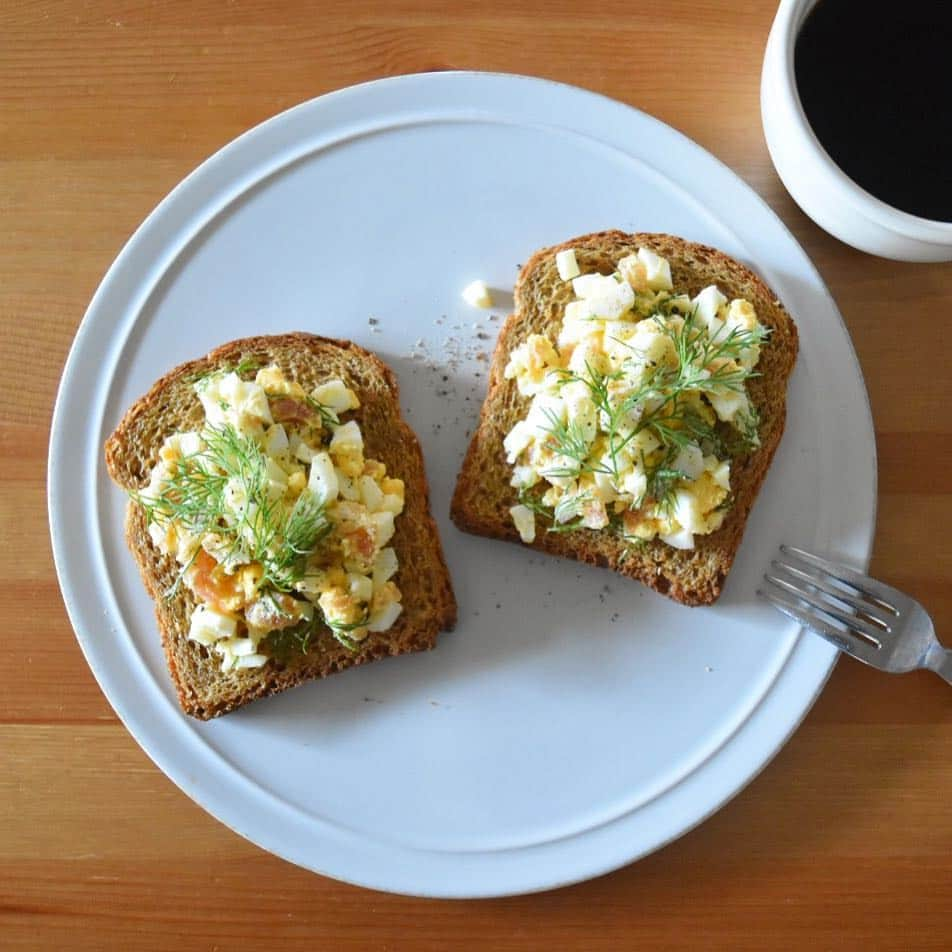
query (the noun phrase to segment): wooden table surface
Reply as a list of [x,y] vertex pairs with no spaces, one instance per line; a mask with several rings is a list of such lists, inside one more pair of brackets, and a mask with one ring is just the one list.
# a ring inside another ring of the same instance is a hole
[[725,809],[668,848],[602,879],[540,895],[476,902],[419,900],[371,892],[312,875],[265,853],[214,821],[164,777],[121,726],[84,662],[63,607],[51,558],[45,510],[45,467],[51,408],[63,363],[85,307],[113,257],[146,214],[197,163],[249,127],[300,101],[349,84],[400,73],[453,68],[523,72],[572,82],[637,106],[680,129],[732,167],[777,210],[824,274],[852,334],[870,391],[879,448],[879,510],[873,571],[925,601],[946,638],[952,639],[952,587],[948,582],[952,517],[948,337],[943,327],[952,312],[952,265],[911,265],[878,260],[839,244],[808,221],[783,190],[766,153],[757,109],[760,62],[776,0],[672,0],[657,4],[481,1],[464,4],[251,0],[131,0],[127,3],[6,1],[0,8],[0,508],[6,679],[0,695],[0,946],[20,949],[253,949],[284,945],[312,949],[930,949],[952,949],[952,690],[929,673],[888,677],[843,660],[805,723],[771,765]]

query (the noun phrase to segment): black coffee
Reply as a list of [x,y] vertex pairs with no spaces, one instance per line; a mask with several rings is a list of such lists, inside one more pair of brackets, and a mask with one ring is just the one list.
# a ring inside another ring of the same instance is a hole
[[802,105],[815,134],[832,159],[856,183],[886,203],[916,215],[940,221],[952,221],[952,0],[820,0],[805,20],[795,45],[795,77]]

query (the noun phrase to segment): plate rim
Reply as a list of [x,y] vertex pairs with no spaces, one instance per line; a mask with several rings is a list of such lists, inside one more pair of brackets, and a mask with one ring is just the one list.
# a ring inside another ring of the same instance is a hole
[[[756,201],[802,255],[813,276],[815,288],[827,298],[849,350],[856,379],[864,401],[872,463],[871,511],[864,542],[864,561],[868,563],[876,521],[876,447],[869,399],[855,347],[835,302],[816,268],[782,220],[751,187],[715,156],[671,126],[627,104],[595,92],[551,80],[478,70],[411,74],[370,81],[334,91],[296,105],[254,126],[215,152],[181,180],[155,207],[124,245],[105,274],[86,311],[66,361],[53,412],[48,463],[47,500],[55,565],[67,610],[87,663],[123,724],[158,767],[187,794],[222,823],[263,848],[314,871],[363,886],[414,895],[455,898],[506,895],[550,889],[610,871],[646,855],[688,832],[732,799],[766,767],[806,716],[827,680],[838,656],[834,648],[820,653],[822,671],[814,691],[786,731],[776,735],[774,743],[752,772],[746,772],[726,795],[711,802],[707,810],[646,849],[633,851],[586,869],[541,878],[539,882],[515,888],[478,887],[471,882],[460,889],[407,889],[384,884],[372,877],[364,880],[319,868],[316,864],[290,855],[286,849],[264,843],[265,837],[251,835],[183,783],[178,770],[144,741],[141,730],[134,729],[135,715],[121,707],[103,685],[104,672],[98,668],[79,620],[78,599],[69,582],[67,544],[57,520],[58,484],[64,453],[62,433],[65,410],[61,401],[68,390],[99,303],[140,237],[185,188],[226,155],[237,151],[249,139],[260,134],[262,129],[320,101],[359,93],[377,87],[420,82],[461,82],[488,77],[494,81],[524,82],[553,88],[557,93],[595,97],[613,108],[628,111],[673,133],[686,146],[709,162],[714,162]],[[748,720],[753,718],[776,688],[773,683]],[[790,662],[789,657],[778,673],[777,680]],[[746,729],[746,719],[736,733]]]

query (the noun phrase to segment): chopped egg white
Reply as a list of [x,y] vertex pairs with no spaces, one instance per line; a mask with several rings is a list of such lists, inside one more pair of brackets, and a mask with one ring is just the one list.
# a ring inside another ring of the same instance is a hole
[[694,549],[694,534],[689,530],[678,526],[670,531],[658,533],[659,538],[664,542],[676,549],[689,550]]
[[359,480],[360,497],[363,503],[371,513],[375,512],[381,509],[384,498],[384,494],[378,483],[371,476],[362,476]]
[[647,248],[639,248],[636,254],[645,267],[646,279],[649,289],[654,291],[663,290],[671,290],[673,286],[669,261]]
[[688,443],[681,448],[674,460],[672,468],[682,473],[687,480],[697,480],[704,471],[705,466],[703,453],[700,447],[694,443]]
[[502,442],[507,455],[507,460],[510,464],[514,464],[519,456],[530,444],[534,438],[534,428],[526,421],[519,421],[506,436]]
[[709,398],[711,404],[719,419],[728,422],[734,422],[739,416],[743,417],[749,410],[749,402],[746,394],[742,392],[726,392],[721,394],[711,394]]
[[196,391],[205,413],[207,423],[215,427],[230,426],[242,434],[252,434],[263,425],[269,425],[273,422],[267,397],[264,390],[257,383],[242,380],[234,371],[221,375],[214,375],[199,381],[196,387]]
[[350,421],[342,425],[335,427],[329,447],[329,450],[332,454],[335,450],[340,451],[345,447],[352,447],[361,452],[363,451],[363,438],[359,427],[356,421]]
[[461,294],[465,302],[471,306],[484,309],[492,307],[493,302],[490,290],[487,284],[484,280],[475,280],[466,286]]
[[635,298],[633,290],[629,284],[612,281],[613,287],[606,289],[604,293],[588,299],[588,303],[594,316],[609,321],[618,319],[629,312],[634,303]]
[[371,614],[367,624],[367,630],[373,632],[381,632],[386,631],[393,626],[402,611],[402,605],[397,601],[392,601],[386,603]]
[[[569,302],[566,306],[562,327],[559,340],[560,346],[564,343],[575,343],[590,330],[583,322],[589,321],[596,316],[590,301],[583,299]],[[569,331],[569,327],[574,325],[573,329]],[[574,337],[569,337],[570,333]]]
[[380,588],[383,584],[391,579],[398,569],[398,562],[396,554],[393,548],[388,547],[381,549],[373,564],[372,575],[372,582],[375,589]]
[[720,319],[720,313],[727,300],[717,287],[712,285],[705,288],[695,296],[692,302],[693,306],[696,310],[697,319],[712,333],[718,332],[723,325]]
[[556,254],[556,265],[559,276],[563,281],[570,280],[581,273],[576,259],[575,249],[564,249]]
[[621,275],[636,292],[643,292],[649,290],[646,265],[636,254],[622,258],[618,263],[618,270]]
[[515,526],[520,536],[521,540],[525,543],[530,544],[535,540],[536,534],[535,514],[526,506],[521,504],[511,507],[510,512]]
[[339,483],[333,463],[328,452],[323,450],[314,454],[312,458],[308,485],[320,503],[326,504],[334,500],[339,495]]
[[376,531],[376,543],[379,548],[387,545],[393,537],[395,529],[394,522],[394,514],[386,510],[381,510],[370,515],[370,520]]
[[339,414],[359,407],[359,402],[355,393],[351,390],[339,379],[335,378],[315,387],[311,393],[312,398],[322,405]]
[[374,589],[374,584],[371,577],[360,573],[350,572],[347,577],[348,581],[348,590],[350,595],[359,601],[369,603],[373,597]]
[[274,424],[269,427],[265,433],[265,437],[264,450],[269,456],[274,457],[282,454],[289,448],[289,443],[286,431],[282,424]]
[[219,640],[233,637],[237,627],[237,621],[232,617],[214,610],[206,605],[200,604],[193,611],[190,621],[189,639],[204,645],[209,645]]
[[596,273],[577,276],[572,282],[573,290],[577,297],[584,300],[596,299],[610,295],[619,284],[613,277]]

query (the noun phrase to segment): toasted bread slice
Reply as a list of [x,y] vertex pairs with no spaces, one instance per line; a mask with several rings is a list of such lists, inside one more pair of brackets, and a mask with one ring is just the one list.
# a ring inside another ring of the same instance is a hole
[[509,511],[517,501],[517,490],[510,486],[512,471],[503,448],[503,438],[528,409],[529,398],[519,395],[515,381],[503,378],[511,351],[531,334],[543,334],[555,342],[565,306],[574,297],[571,282],[560,280],[554,256],[561,250],[574,247],[581,272],[613,272],[619,260],[643,246],[670,260],[674,288],[694,294],[714,283],[729,297],[746,298],[755,306],[760,323],[771,330],[769,342],[763,346],[756,376],[747,381],[748,396],[761,414],[760,449],[731,463],[731,481],[735,501],[722,526],[712,534],[696,536],[694,550],[678,550],[657,539],[631,549],[613,531],[583,529],[558,533],[539,531],[532,548],[610,568],[686,605],[711,604],[718,598],[738,550],[749,514],[781,437],[785,422],[787,385],[798,351],[798,335],[793,321],[767,285],[748,268],[715,249],[664,234],[632,234],[610,231],[582,236],[535,253],[521,270],[515,289],[515,311],[501,329],[490,370],[487,395],[455,489],[451,514],[456,526],[471,533],[520,542]]
[[184,712],[204,720],[232,711],[248,702],[377,658],[432,648],[439,632],[452,628],[456,619],[456,603],[437,530],[429,510],[428,489],[421,450],[413,432],[401,417],[395,374],[375,356],[352,343],[301,333],[236,340],[169,372],[132,406],[104,447],[109,476],[126,491],[144,487],[165,438],[174,432],[201,428],[204,412],[192,386],[198,375],[248,362],[278,365],[289,379],[299,382],[306,390],[337,376],[357,394],[361,405],[354,415],[363,433],[367,456],[385,462],[389,474],[405,480],[405,509],[397,518],[393,544],[400,564],[394,580],[402,592],[403,612],[393,626],[383,633],[370,633],[355,652],[343,646],[326,630],[311,641],[308,651],[280,663],[273,659],[260,668],[220,672],[219,659],[187,636],[196,598],[186,585],[179,585],[173,597],[167,597],[180,567],[152,544],[143,508],[131,501],[127,511],[126,538],[148,592],[155,601],[155,612],[169,668]]

